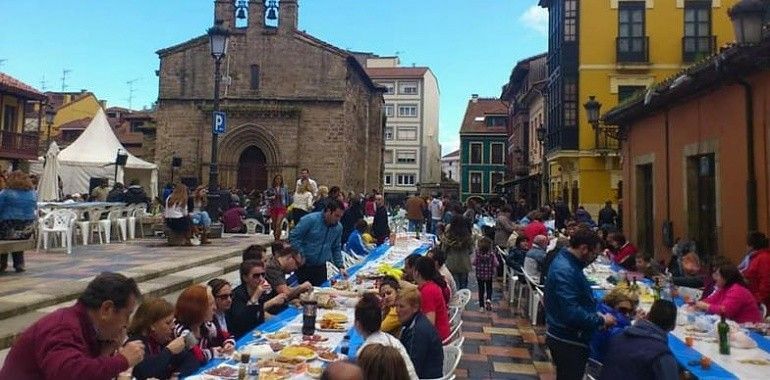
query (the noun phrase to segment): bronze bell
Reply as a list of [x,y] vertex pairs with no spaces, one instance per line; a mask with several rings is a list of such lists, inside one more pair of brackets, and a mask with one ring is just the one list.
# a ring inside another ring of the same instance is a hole
[[239,19],[245,19],[247,18],[246,14],[246,10],[242,7],[237,10],[236,17]]
[[270,7],[268,10],[267,17],[268,20],[277,20],[277,16],[276,11],[274,7]]

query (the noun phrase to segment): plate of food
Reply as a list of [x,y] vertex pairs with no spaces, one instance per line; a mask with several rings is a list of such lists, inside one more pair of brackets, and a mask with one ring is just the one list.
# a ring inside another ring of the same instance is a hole
[[282,342],[291,338],[291,333],[284,331],[279,331],[273,333],[263,335],[268,342]]
[[322,375],[324,369],[320,366],[309,366],[307,369],[307,375],[315,379],[320,379]]
[[331,287],[337,290],[350,290],[351,288],[351,283],[347,280],[337,280]]
[[326,362],[333,362],[345,360],[347,359],[347,356],[343,354],[338,353],[331,351],[325,351],[318,353],[318,358],[323,361]]
[[328,341],[328,337],[323,336],[316,334],[314,335],[304,335],[301,339],[305,342],[314,342],[312,343],[319,342],[324,342]]
[[328,293],[323,293],[325,294],[319,294],[317,298],[318,306],[318,307],[326,309],[333,309],[335,308],[337,304],[335,300],[333,295]]
[[321,320],[317,326],[318,331],[333,332],[343,332],[347,331],[346,324],[342,322],[338,322],[330,320]]
[[227,365],[220,365],[220,366],[206,370],[203,374],[207,376],[219,379],[233,380],[237,380],[238,376],[238,367]]
[[283,350],[286,346],[286,344],[282,342],[272,342],[269,344],[271,349],[275,352],[277,352]]
[[321,318],[322,322],[324,320],[332,321],[340,323],[344,323],[348,321],[348,317],[346,314],[339,312],[331,311],[333,312],[328,312],[322,315]]
[[284,380],[288,379],[291,375],[291,371],[285,368],[279,367],[263,367],[259,369],[259,380]]
[[279,356],[291,359],[301,359],[307,361],[317,358],[317,353],[311,348],[306,346],[296,345],[292,345],[286,347],[280,351]]

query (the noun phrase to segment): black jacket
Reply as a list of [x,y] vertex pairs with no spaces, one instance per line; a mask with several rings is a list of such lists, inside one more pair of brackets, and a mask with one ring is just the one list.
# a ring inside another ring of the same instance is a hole
[[129,337],[128,341],[139,340],[143,342],[145,346],[145,352],[143,361],[133,367],[132,375],[138,380],[143,380],[148,378],[169,379],[174,372],[179,372],[181,377],[192,375],[198,370],[200,365],[190,350],[184,350],[178,354],[172,354],[170,350],[163,345],[157,343],[154,339],[140,335],[133,335]]
[[387,210],[385,206],[379,206],[376,210],[372,226],[372,233],[374,238],[379,242],[383,240],[390,235],[391,232],[389,227],[388,220],[388,215]]
[[121,187],[122,188],[114,188],[108,192],[108,194],[106,200],[108,202],[125,202],[125,194],[124,196],[125,189]]
[[128,204],[135,204],[144,203],[148,205],[150,204],[150,200],[144,190],[141,186],[134,185],[129,187],[124,194],[124,202]]
[[248,305],[250,297],[244,283],[232,290],[232,305],[225,315],[228,328],[228,332],[238,339],[264,322],[265,317],[264,312],[264,303],[269,299],[267,294],[263,294],[259,299],[258,303],[254,305]]
[[400,336],[400,340],[408,353],[414,365],[416,374],[422,379],[429,378],[431,379],[443,377],[443,349],[442,342],[435,327],[430,322],[421,312],[417,312],[410,321],[403,325]]

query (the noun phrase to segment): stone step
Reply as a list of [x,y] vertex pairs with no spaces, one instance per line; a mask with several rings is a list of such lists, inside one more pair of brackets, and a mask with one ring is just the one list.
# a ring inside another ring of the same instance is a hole
[[[181,290],[193,284],[204,283],[213,278],[220,277],[230,280],[236,280],[235,284],[239,283],[238,278],[238,270],[241,260],[239,253],[237,257],[219,257],[218,261],[168,274],[161,277],[153,277],[137,283],[143,295],[149,296],[163,297],[174,304]],[[65,299],[60,302],[31,310],[5,318],[0,323],[0,350],[9,348],[18,335],[29,326],[45,315],[60,308],[70,306],[75,303],[76,296],[69,299]],[[180,264],[180,268],[185,266]]]
[[[224,249],[218,253],[204,255],[194,255],[186,256],[182,255],[173,262],[162,262],[135,267],[120,273],[135,279],[139,284],[168,276],[180,276],[188,282],[181,282],[180,288],[190,284],[197,280],[200,273],[198,268],[208,268],[204,272],[209,269],[218,268],[222,270],[236,266],[240,263],[240,256],[242,249]],[[0,324],[4,324],[6,319],[49,306],[60,304],[77,298],[91,279],[87,278],[79,281],[52,281],[46,288],[46,293],[31,291],[0,297]],[[152,287],[151,283],[144,286]]]

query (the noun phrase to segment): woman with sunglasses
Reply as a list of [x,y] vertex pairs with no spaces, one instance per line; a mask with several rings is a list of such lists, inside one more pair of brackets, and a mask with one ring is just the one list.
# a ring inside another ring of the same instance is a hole
[[286,297],[283,293],[270,298],[274,290],[265,279],[265,267],[261,261],[253,260],[245,260],[240,266],[241,284],[232,291],[231,307],[225,313],[227,325],[231,334],[239,338],[265,321],[265,310],[277,305],[283,305],[286,301]]
[[598,312],[602,314],[610,314],[615,318],[617,322],[613,327],[598,331],[594,334],[590,344],[590,357],[600,362],[602,362],[607,352],[607,348],[610,338],[622,332],[626,327],[630,326],[632,321],[636,315],[636,308],[638,305],[638,297],[626,289],[621,289],[617,288],[605,295],[603,300],[598,306]]
[[215,309],[213,319],[213,321],[219,330],[229,332],[226,321],[225,313],[229,310],[232,304],[232,286],[227,280],[216,278],[209,281],[207,284],[211,290],[215,300]]

